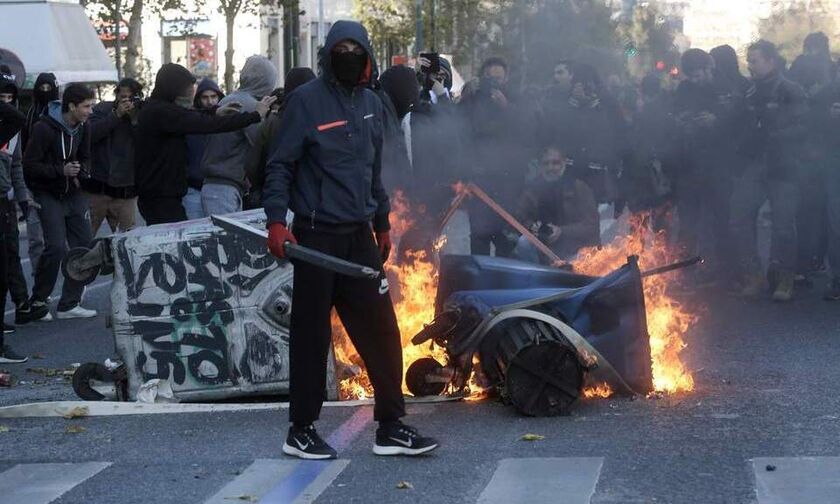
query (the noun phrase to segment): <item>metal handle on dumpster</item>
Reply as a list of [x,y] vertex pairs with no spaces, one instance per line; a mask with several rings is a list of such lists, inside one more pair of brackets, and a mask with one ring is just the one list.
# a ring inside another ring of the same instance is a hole
[[[329,255],[307,247],[288,242],[284,246],[287,258],[295,259],[339,274],[355,278],[379,279],[380,272],[373,268],[348,261]],[[212,215],[211,220],[214,225],[228,232],[235,234],[268,240],[268,232],[226,217]]]

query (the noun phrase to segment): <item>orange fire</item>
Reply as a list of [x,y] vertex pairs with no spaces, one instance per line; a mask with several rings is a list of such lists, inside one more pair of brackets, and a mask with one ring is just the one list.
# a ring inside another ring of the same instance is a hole
[[[691,391],[694,387],[693,377],[680,357],[686,346],[683,336],[698,318],[666,293],[666,288],[672,277],[666,274],[644,278],[643,284],[652,363],[653,385],[656,391],[671,393]],[[625,264],[629,255],[639,255],[639,264],[642,270],[664,265],[683,259],[667,243],[663,234],[654,234],[645,225],[650,217],[645,214],[631,216],[629,233],[600,248],[593,248],[582,250],[574,264],[576,271],[591,275],[604,275]]]
[[[384,266],[389,279],[394,307],[402,338],[403,354],[403,373],[415,361],[424,357],[431,357],[444,365],[447,361],[445,352],[440,346],[428,345],[414,346],[410,340],[428,323],[434,319],[434,302],[437,290],[438,271],[437,266],[425,251],[412,251],[399,266],[391,260]],[[354,399],[369,398],[373,396],[373,390],[363,366],[361,359],[356,352],[337,316],[333,314],[332,324],[336,351],[336,360],[354,375],[340,381],[340,394],[343,399]],[[411,205],[399,190],[392,199],[392,232],[395,238],[403,236],[414,224],[411,214]],[[441,237],[433,245],[435,251],[440,250],[445,244],[445,237]],[[409,393],[404,383],[403,392]],[[392,260],[397,255],[393,252]]]
[[[681,353],[686,346],[683,336],[697,318],[666,293],[669,274],[644,278],[644,287],[651,352],[654,390],[669,393],[691,391],[694,386],[691,374],[681,359]],[[434,301],[437,289],[438,272],[436,262],[424,251],[410,252],[408,259],[398,265],[391,261],[385,266],[391,285],[391,293],[402,338],[404,371],[416,360],[423,357],[432,357],[444,365],[447,361],[444,349],[433,345],[414,346],[409,340],[434,318]],[[624,265],[630,255],[639,255],[639,265],[644,270],[683,259],[669,248],[663,236],[651,233],[644,224],[650,218],[645,215],[631,217],[631,232],[602,247],[582,250],[574,264],[576,271],[586,274],[602,276]],[[336,315],[333,314],[333,325],[336,359],[339,364],[340,392],[342,399],[372,398],[373,390],[361,361]],[[397,240],[414,225],[409,202],[399,191],[392,200],[392,233]],[[584,397],[609,397],[613,392],[607,384],[598,384],[584,390]],[[481,388],[471,378],[469,383],[475,397],[480,397]],[[433,246],[436,252],[446,243],[444,236]]]

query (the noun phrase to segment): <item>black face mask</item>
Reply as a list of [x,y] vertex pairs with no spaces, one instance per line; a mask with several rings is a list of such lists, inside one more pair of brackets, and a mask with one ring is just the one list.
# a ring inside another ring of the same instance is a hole
[[358,55],[352,52],[346,52],[344,53],[332,53],[332,70],[338,82],[345,86],[349,87],[358,86],[367,63],[367,54]]
[[37,104],[44,105],[51,101],[58,100],[58,91],[55,87],[51,87],[49,91],[44,91],[40,89],[35,89],[33,92],[33,96],[34,100]]

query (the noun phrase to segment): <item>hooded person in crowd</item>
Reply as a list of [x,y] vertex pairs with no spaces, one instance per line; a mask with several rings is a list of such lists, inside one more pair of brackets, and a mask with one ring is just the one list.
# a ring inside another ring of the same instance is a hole
[[59,100],[59,85],[56,76],[52,73],[41,73],[37,77],[33,86],[33,92],[32,103],[26,115],[26,122],[24,127],[21,132],[21,135],[24,151],[28,143],[29,137],[36,123],[46,114],[49,103],[54,101]]
[[[21,131],[21,140],[23,151],[27,148],[30,135],[36,123],[45,115],[49,102],[59,100],[59,84],[56,77],[53,73],[41,73],[37,77],[33,87],[33,101],[26,115],[26,122],[24,127]],[[29,212],[27,218],[28,253],[32,265],[36,265],[45,247],[42,228],[39,218],[39,212]],[[31,192],[29,197],[32,201]]]
[[833,280],[824,295],[825,300],[840,301],[840,170],[836,169],[840,166],[840,109],[840,67],[838,67],[834,81],[822,89],[812,100],[810,115],[810,130],[820,154],[819,156],[825,168],[825,184],[827,224],[828,260]]
[[[333,25],[319,54],[320,77],[296,89],[287,99],[274,151],[267,167],[263,201],[268,221],[269,249],[277,257],[286,259],[285,242],[292,242],[381,271],[390,253],[389,199],[381,180],[385,113],[382,100],[369,88],[376,67],[366,29],[356,22],[338,21]],[[330,313],[334,306],[369,373],[375,393],[374,419],[379,423],[373,450],[378,455],[416,455],[436,449],[437,441],[420,436],[417,431],[399,421],[406,413],[402,391],[402,355],[400,334],[384,272],[375,280],[344,277],[306,262],[294,261],[295,275],[289,345],[290,369],[290,427],[283,449],[284,453],[306,459],[335,459],[336,452],[319,436],[314,426],[322,407],[331,337]],[[285,226],[289,208],[295,215],[291,230]]]
[[383,183],[390,192],[396,189],[409,190],[411,183],[411,165],[410,161],[411,153],[410,146],[406,140],[406,127],[410,122],[412,112],[419,106],[420,88],[415,71],[405,65],[396,65],[383,72],[379,81],[382,89],[393,107],[395,123],[399,128],[396,134],[390,135],[386,139],[385,149],[383,153]]
[[136,199],[134,184],[134,169],[135,141],[138,113],[143,101],[143,91],[140,83],[130,78],[124,78],[117,85],[115,92],[115,100],[102,102],[95,106],[90,120],[92,160],[91,177],[83,181],[83,186],[90,204],[90,217],[92,234],[96,235],[103,221],[107,221],[111,232],[125,232],[135,227]]
[[254,111],[229,115],[211,115],[192,109],[195,96],[195,78],[185,67],[172,63],[167,63],[158,71],[152,95],[144,104],[138,116],[135,164],[135,185],[138,195],[138,207],[147,225],[185,221],[187,217],[181,200],[187,194],[187,151],[186,136],[192,134],[211,134],[238,130],[261,121],[275,99],[266,97],[256,105]]
[[[188,185],[187,194],[181,199],[188,219],[192,220],[205,217],[201,199],[201,190],[205,176],[202,165],[205,149],[212,135],[188,135],[186,139],[187,143],[187,177]],[[216,113],[219,103],[225,96],[216,82],[208,78],[203,78],[198,84],[193,104],[194,109],[211,115]]]
[[778,50],[772,43],[761,40],[750,46],[748,53],[749,69],[753,79],[745,98],[747,124],[740,151],[746,160],[746,170],[735,183],[730,218],[732,235],[736,245],[742,279],[740,294],[745,297],[757,297],[764,291],[766,282],[758,255],[756,236],[756,223],[758,212],[767,199],[773,210],[771,244],[771,263],[778,280],[772,299],[781,302],[790,301],[794,294],[795,271],[797,263],[797,239],[796,218],[799,199],[799,190],[796,182],[801,173],[801,147],[806,133],[804,120],[807,112],[806,96],[801,86],[786,79],[780,70]]
[[[727,249],[729,242],[728,228],[729,178],[728,167],[721,156],[721,143],[725,140],[721,134],[725,131],[721,126],[724,115],[715,85],[714,74],[714,59],[701,49],[690,49],[683,54],[681,60],[682,73],[685,79],[679,86],[675,96],[674,105],[680,150],[679,157],[674,169],[674,178],[680,223],[680,241],[686,257],[702,254],[711,256],[713,266],[729,260]],[[701,236],[705,236],[704,229],[709,229],[713,242],[713,253],[708,254],[700,249]],[[711,270],[696,270],[704,275],[703,280],[715,281],[717,274]]]
[[[239,130],[212,135],[207,144],[202,162],[202,171],[205,177],[202,187],[202,205],[205,215],[227,214],[243,210],[243,197],[250,191],[250,184],[246,176],[245,164],[251,150],[254,146],[260,128],[260,124],[253,124]],[[253,112],[261,99],[270,95],[276,86],[278,79],[277,69],[266,57],[254,55],[247,59],[240,73],[240,88],[226,97],[218,104],[221,106],[237,104],[237,109],[244,113]]]
[[[566,259],[572,258],[582,247],[594,247],[600,245],[600,217],[594,196],[588,185],[573,176],[567,169],[567,159],[559,147],[551,145],[544,150],[538,176],[526,186],[519,200],[517,214],[523,224],[560,257]],[[525,237],[520,237],[515,250],[516,257],[526,261],[539,263],[542,258],[538,250]]]
[[816,32],[808,35],[803,42],[803,53],[795,59],[786,77],[802,86],[810,98],[816,95],[822,88],[831,83],[834,77],[835,64],[832,60],[828,35],[822,32]]
[[[509,67],[504,59],[495,57],[486,59],[480,70],[480,78],[466,89],[458,106],[464,117],[466,130],[463,137],[466,153],[465,158],[471,160],[470,178],[504,208],[513,208],[524,182],[525,173],[521,163],[527,152],[525,145],[527,139],[518,100],[509,83]],[[471,237],[471,250],[473,254],[489,255],[493,244],[496,256],[510,257],[516,242],[516,237],[505,222],[481,202],[470,201],[469,205]]]
[[575,67],[571,83],[571,91],[563,110],[559,115],[557,123],[552,131],[554,139],[561,139],[567,147],[575,175],[591,187],[598,203],[609,203],[617,198],[617,175],[620,169],[622,148],[621,141],[625,132],[625,125],[616,101],[605,89],[596,70],[588,65],[580,64]]
[[[0,148],[0,188],[5,187],[6,191],[0,194],[0,239],[4,243],[0,243],[0,297],[5,305],[8,272],[7,267],[9,261],[6,244],[10,237],[6,235],[11,223],[16,227],[17,220],[11,203],[6,195],[11,189],[11,183],[12,157],[7,146],[8,142],[16,138],[25,122],[25,116],[17,110],[16,103],[17,87],[12,88],[8,82],[15,82],[5,72],[0,78]],[[0,363],[22,363],[27,361],[28,357],[19,355],[11,348],[5,344],[4,335],[6,331],[5,316],[0,321]]]
[[[15,324],[27,324],[30,320],[29,293],[24,273],[21,264],[17,212],[14,206],[14,200],[18,204],[24,217],[30,212],[30,194],[25,184],[22,165],[22,141],[19,133],[3,143],[0,137],[0,208],[0,228],[4,236],[6,263],[5,288],[2,292],[7,290],[15,307]],[[17,111],[19,90],[12,75],[0,68],[0,102],[15,109],[16,120],[3,121],[0,124],[14,125],[20,131],[25,123],[25,116]],[[6,331],[14,327],[9,324],[5,324]]]
[[262,208],[262,193],[265,180],[266,165],[274,146],[274,141],[277,137],[287,99],[297,88],[317,77],[309,67],[297,67],[289,70],[284,79],[284,86],[282,90],[282,100],[278,99],[272,112],[266,118],[259,129],[254,145],[251,149],[245,165],[246,176],[250,185],[250,189],[246,204],[246,209]]
[[634,120],[634,126],[630,132],[630,143],[633,147],[631,159],[622,176],[622,186],[630,212],[653,211],[654,228],[658,230],[666,229],[666,224],[662,219],[672,203],[673,193],[672,177],[677,139],[675,133],[675,125],[672,112],[672,96],[663,89],[662,80],[658,74],[652,73],[643,78],[640,88],[640,94]]
[[[35,280],[30,304],[32,320],[51,320],[46,302],[56,283],[61,263],[69,248],[88,246],[92,238],[88,214],[88,203],[81,189],[81,181],[90,176],[90,150],[91,134],[88,120],[93,111],[94,93],[83,84],[69,84],[65,90],[61,101],[50,102],[46,115],[34,126],[23,160],[24,173],[27,184],[40,208],[38,210],[44,234],[45,248],[35,269]],[[65,278],[55,316],[60,319],[95,317],[97,312],[80,306],[84,285],[69,278]]]

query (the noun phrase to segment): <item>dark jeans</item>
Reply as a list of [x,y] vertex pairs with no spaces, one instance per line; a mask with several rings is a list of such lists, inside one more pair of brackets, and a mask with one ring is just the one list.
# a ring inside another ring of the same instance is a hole
[[[86,198],[80,191],[65,196],[60,199],[51,194],[38,192],[34,194],[35,201],[42,207],[38,210],[44,234],[45,248],[37,266],[32,296],[33,301],[45,301],[55,286],[62,262],[68,249],[68,243],[70,248],[89,246],[92,238],[88,216],[89,210]],[[61,311],[67,311],[77,306],[80,302],[84,285],[69,278],[64,278],[61,297],[57,309]]]
[[[29,297],[27,284],[21,263],[19,241],[20,237],[17,219],[17,211],[15,207],[15,203],[7,200],[0,200],[0,205],[4,206],[4,213],[0,220],[3,227],[5,247],[7,256],[7,288],[12,301],[16,307],[21,305],[28,301]],[[30,211],[35,212],[34,207]]]
[[798,245],[798,272],[807,273],[822,265],[826,255],[827,241],[827,220],[826,201],[827,195],[825,170],[821,163],[815,161],[799,179],[800,201],[797,219]]
[[757,235],[756,226],[758,214],[762,205],[769,199],[772,213],[771,260],[777,262],[784,271],[794,273],[797,263],[797,235],[796,222],[799,194],[799,189],[795,183],[787,181],[768,178],[764,169],[759,166],[750,166],[740,179],[736,181],[731,201],[731,229],[741,273],[748,274],[757,274],[761,272],[757,244]]
[[181,222],[188,220],[182,201],[181,197],[172,197],[150,198],[142,196],[138,198],[138,208],[147,225]]
[[[310,264],[295,261],[293,301],[290,329],[290,421],[302,425],[312,423],[319,417],[326,387],[327,360],[331,339],[331,311],[334,306],[354,346],[363,360],[375,392],[374,418],[378,421],[393,421],[405,415],[402,391],[402,354],[400,333],[384,274],[377,280],[351,278],[338,275]],[[295,226],[294,234],[301,245],[344,259],[382,270],[382,261],[370,229],[365,227],[349,234],[332,234],[301,229]]]
[[[679,214],[679,241],[686,256],[702,255],[714,270],[724,275],[729,269],[726,265],[733,261],[733,250],[730,229],[730,203],[732,196],[732,182],[728,177],[721,175],[715,177],[697,178],[678,185],[677,206]],[[709,246],[704,246],[708,239],[712,242]]]

